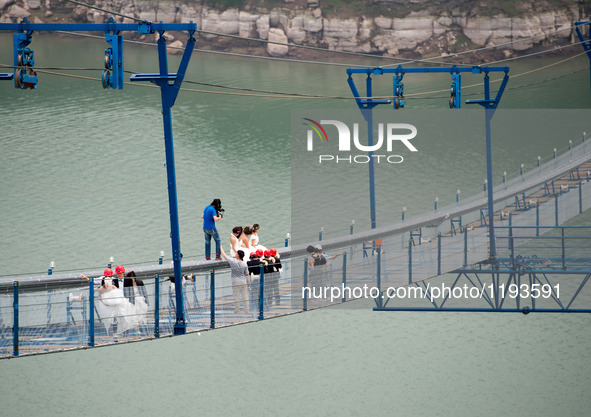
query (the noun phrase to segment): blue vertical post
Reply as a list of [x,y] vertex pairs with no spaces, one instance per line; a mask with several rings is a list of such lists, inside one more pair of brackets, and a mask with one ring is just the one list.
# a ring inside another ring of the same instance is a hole
[[437,275],[441,275],[441,233],[438,233],[437,248]]
[[[488,203],[489,225],[489,242],[490,240],[489,249],[490,250],[489,257],[493,260],[496,256],[495,238],[494,229],[494,218],[493,195],[493,183],[492,160],[492,149],[491,126],[491,120],[494,113],[494,109],[485,109],[486,129],[486,157],[487,161]],[[489,86],[488,80],[488,74],[485,78],[485,90],[488,90]]]
[[323,239],[323,229],[322,227],[319,233],[319,241],[322,241]]
[[409,260],[408,268],[408,272],[409,276],[408,281],[409,284],[412,284],[412,235],[410,239],[409,238],[408,251],[408,262]]
[[561,230],[561,236],[562,256],[562,269],[565,270],[566,270],[566,263],[565,254],[566,256],[565,247],[565,236],[564,227],[562,227]]
[[347,263],[347,252],[343,253],[343,273],[342,271],[343,276],[342,280],[343,290],[343,295],[342,302],[346,302],[346,294],[345,290],[347,283],[346,279]]
[[378,247],[377,256],[377,281],[378,297],[376,300],[378,308],[382,308],[383,306],[382,300],[381,279],[381,246]]
[[290,234],[288,233],[286,234],[285,243],[285,247],[288,247],[289,246],[289,242]]
[[159,274],[155,274],[155,282],[154,286],[155,290],[154,299],[155,297],[154,318],[155,322],[154,327],[154,336],[159,339],[160,333],[159,325],[160,321],[159,315],[160,307],[160,285]]
[[304,281],[302,294],[303,296],[303,311],[307,311],[308,310],[307,305],[307,298],[308,278],[308,264],[307,259],[304,259]]
[[466,227],[466,229],[464,232],[464,265],[462,266],[466,267],[468,264],[468,230]]
[[509,79],[508,75],[509,67],[504,68],[505,75],[497,92],[496,98],[492,99],[490,95],[490,80],[488,72],[485,70],[484,85],[484,100],[468,100],[467,103],[473,103],[482,105],[485,109],[486,150],[488,194],[489,239],[490,239],[489,249],[489,259],[496,259],[496,253],[494,229],[494,218],[493,195],[493,190],[494,186],[492,174],[492,149],[491,126],[491,121],[495,111],[499,103],[507,83]]
[[558,195],[555,195],[555,226],[559,227],[559,217],[558,213],[559,209],[558,199]]
[[579,184],[579,213],[581,213],[583,212],[582,195],[582,181],[580,181]]
[[[171,110],[180,89],[184,76],[195,42],[193,32],[189,31],[189,38],[179,68],[178,73],[174,76],[168,73],[168,67],[166,47],[166,40],[164,36],[164,30],[160,30],[158,42],[159,74],[155,75],[147,75],[138,74],[132,77],[132,81],[150,80],[160,87],[162,107],[166,159],[171,237],[175,282],[182,283],[182,276],[180,258],[180,239],[176,182]],[[174,327],[174,334],[186,334],[186,325],[182,289],[182,285],[176,285],[175,289],[176,301],[176,319]],[[168,82],[174,80],[173,85]]]
[[89,335],[89,339],[88,344],[91,348],[95,346],[95,342],[94,309],[95,306],[94,301],[94,278],[90,277],[89,280]]
[[[375,173],[373,151],[368,151],[369,163],[368,162],[369,169],[369,182],[370,212],[371,228],[376,229],[376,213],[375,190]],[[362,112],[367,122],[368,134],[368,146],[370,147],[374,145],[373,130],[373,107],[363,110]],[[366,81],[367,97],[372,97],[372,77],[368,74]]]
[[575,22],[575,31],[588,57],[590,66],[589,69],[590,87],[591,89],[591,28],[588,29],[589,40],[585,40],[585,39],[580,29],[580,26],[585,25],[590,26],[591,22],[587,21],[581,21],[579,22]]
[[264,289],[264,265],[261,265],[260,267],[259,298],[259,314],[258,319],[263,321],[264,317],[264,302],[265,298]]
[[514,251],[514,241],[513,234],[512,217],[512,213],[510,213],[509,218],[509,247],[510,251],[511,263],[512,267],[514,267],[514,258],[515,260]]
[[210,328],[215,328],[215,270],[212,269],[210,272],[210,282],[211,280],[210,289],[210,293],[211,291],[210,298],[211,298],[210,303]]
[[[173,102],[169,96],[172,92],[167,80],[166,82],[160,84],[161,90],[162,112],[163,117],[166,161],[169,202],[169,209],[171,229],[172,253],[173,257],[174,273],[176,283],[182,283],[182,276],[180,258],[180,239],[176,185],[176,181],[171,109]],[[176,305],[176,321],[174,327],[174,334],[186,334],[186,325],[183,306],[183,302],[182,285],[175,285]],[[159,67],[161,77],[168,77],[168,68],[166,52],[166,40],[161,32],[158,42]]]
[[[52,296],[52,290],[48,290],[47,295],[48,293],[47,311],[47,316],[46,314],[47,321],[47,323],[48,327],[51,322],[51,314],[52,304],[51,300]],[[55,262],[51,260],[48,270],[48,275],[51,276],[55,267]]]
[[[169,74],[166,49],[166,40],[164,36],[164,29],[159,29],[158,49],[159,63],[159,74],[134,74],[129,80],[134,81],[151,81],[160,87],[161,95],[164,132],[166,159],[169,207],[171,230],[171,241],[175,282],[182,283],[182,275],[180,259],[180,238],[178,209],[172,128],[171,109],[177,97],[186,72],[195,43],[193,36],[196,26],[191,23],[188,30],[189,36],[178,70],[177,74]],[[175,285],[176,305],[176,319],[174,327],[174,334],[186,334],[186,324],[183,299],[182,285]]]
[[540,236],[539,235],[540,218],[539,205],[539,199],[536,204],[536,237]]
[[19,356],[19,304],[18,300],[19,292],[19,285],[18,281],[13,281],[13,288],[13,356]]

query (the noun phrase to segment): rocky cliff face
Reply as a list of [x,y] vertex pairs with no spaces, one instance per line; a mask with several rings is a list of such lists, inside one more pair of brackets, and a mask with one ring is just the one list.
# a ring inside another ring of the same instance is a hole
[[[213,9],[199,2],[132,0],[88,0],[89,4],[144,20],[170,22],[196,22],[199,30],[271,41],[263,47],[270,56],[286,56],[294,53],[296,48],[284,45],[288,43],[321,47],[328,49],[409,57],[419,57],[451,54],[457,51],[514,42],[498,49],[507,56],[550,43],[566,43],[573,40],[571,27],[574,21],[588,19],[588,2],[568,1],[541,3],[520,3],[522,9],[511,13],[487,9],[487,13],[479,14],[479,6],[484,7],[489,3],[469,2],[462,0],[443,0],[436,9],[423,5],[416,11],[411,10],[403,17],[395,17],[398,5],[405,2],[394,0],[381,0],[381,13],[372,15],[332,13],[328,16],[317,0],[286,0],[285,7],[269,9],[246,6],[242,9],[232,8],[224,10]],[[65,22],[70,21],[98,23],[104,22],[109,18],[103,12],[64,2],[55,3],[50,0],[0,0],[0,22],[17,22],[26,17],[33,22]],[[204,33],[199,36],[210,42],[215,42],[220,36]],[[116,21],[126,21],[126,19],[114,16]],[[176,44],[180,46],[183,42],[177,39]]]

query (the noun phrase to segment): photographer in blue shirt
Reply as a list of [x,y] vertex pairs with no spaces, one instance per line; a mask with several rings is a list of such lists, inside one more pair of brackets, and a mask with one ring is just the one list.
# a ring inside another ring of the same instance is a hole
[[221,260],[221,241],[216,227],[215,222],[221,219],[223,216],[224,209],[222,208],[221,199],[214,199],[211,204],[205,207],[202,217],[203,219],[203,228],[205,240],[205,252],[206,260],[211,260],[211,238],[213,238],[216,244],[216,260]]

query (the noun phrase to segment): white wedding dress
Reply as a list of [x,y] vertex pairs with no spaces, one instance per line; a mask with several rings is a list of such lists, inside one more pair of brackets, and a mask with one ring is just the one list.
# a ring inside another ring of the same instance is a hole
[[110,332],[110,328],[117,320],[117,332],[122,333],[128,330],[137,329],[141,323],[145,324],[145,318],[148,308],[143,296],[140,296],[136,288],[134,286],[135,300],[135,304],[132,304],[124,295],[122,289],[110,285],[106,290],[100,292],[96,305],[100,317],[108,333]]
[[254,249],[253,251],[259,250],[260,249],[264,251],[269,249],[263,245],[260,245],[259,242],[259,236],[253,233],[251,236],[250,241],[251,247],[255,248]]
[[[249,249],[245,247],[244,243],[241,238],[238,238],[238,241],[236,245],[236,250],[242,250],[244,253],[244,261],[248,261],[251,253],[256,251],[256,249]],[[231,256],[235,258],[235,252],[233,246],[230,251]]]

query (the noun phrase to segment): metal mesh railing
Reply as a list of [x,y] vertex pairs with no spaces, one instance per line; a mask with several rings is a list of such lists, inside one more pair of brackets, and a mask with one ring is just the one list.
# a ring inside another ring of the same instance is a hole
[[[281,249],[283,269],[253,280],[243,289],[235,288],[226,262],[183,262],[182,270],[186,278],[182,284],[183,310],[187,331],[196,331],[247,322],[335,304],[357,298],[379,298],[389,288],[426,288],[425,280],[477,264],[489,258],[487,215],[482,213],[483,195],[392,226],[321,242],[328,262],[322,265],[313,265],[304,246]],[[143,288],[132,294],[106,295],[99,282],[87,282],[77,273],[40,277],[23,277],[13,281],[4,278],[0,284],[0,357],[31,354],[164,336],[173,334],[177,316],[175,285],[171,281],[172,265],[149,265],[135,267],[136,281]],[[495,214],[495,242],[500,259],[523,259],[535,252],[541,265],[548,260],[552,272],[559,269],[580,272],[588,268],[586,252],[591,239],[586,228],[579,236],[567,228],[555,227],[591,207],[591,183],[586,176],[571,172],[572,181],[566,186],[554,183],[555,175],[568,173],[575,157],[567,154],[563,161],[551,162],[535,176],[518,178],[498,192],[497,206],[507,204],[506,208]],[[572,298],[561,307],[586,305],[587,297],[580,294],[581,284],[564,284],[564,291]],[[477,302],[493,306],[494,296],[488,294]],[[531,285],[544,284],[548,278],[529,277]],[[590,155],[578,151],[578,163],[586,162]],[[108,298],[112,311],[100,306]],[[99,277],[101,271],[91,271],[85,275]],[[447,305],[454,306],[454,300],[449,300]],[[539,300],[538,306],[550,301]],[[428,297],[421,301],[428,306]],[[482,286],[490,284],[483,278]]]

